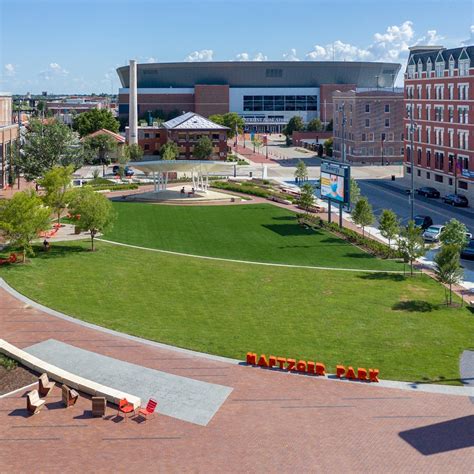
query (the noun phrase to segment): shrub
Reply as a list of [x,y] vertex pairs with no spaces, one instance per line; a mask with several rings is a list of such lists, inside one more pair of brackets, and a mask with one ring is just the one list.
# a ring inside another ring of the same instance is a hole
[[17,366],[18,365],[16,361],[3,355],[0,355],[0,366],[4,367],[7,371],[9,371],[15,369]]
[[134,183],[132,184],[114,184],[112,183],[108,185],[104,184],[104,185],[91,186],[87,185],[84,187],[91,187],[95,191],[101,191],[108,190],[112,191],[129,190],[138,189],[139,185]]

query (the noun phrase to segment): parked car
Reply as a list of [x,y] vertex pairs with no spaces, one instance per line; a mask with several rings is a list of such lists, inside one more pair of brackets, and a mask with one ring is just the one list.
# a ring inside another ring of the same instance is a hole
[[468,207],[469,201],[468,203],[468,199],[465,196],[456,194],[449,194],[442,198],[443,202],[444,202],[453,206],[464,207]]
[[438,242],[440,238],[440,236],[443,231],[445,227],[444,225],[430,225],[432,226],[428,227],[422,235],[425,241],[434,242]]
[[127,166],[125,166],[124,171],[126,176],[129,177],[133,176],[134,174],[134,170]]
[[474,241],[472,238],[468,243],[461,251],[460,258],[465,259],[474,260]]
[[425,196],[431,198],[439,198],[440,196],[440,192],[434,188],[432,187],[422,187],[418,189],[417,188],[416,192],[418,195]]
[[414,220],[415,226],[424,230],[433,225],[433,221],[431,217],[429,216],[418,215],[414,217]]
[[119,172],[120,166],[118,165],[114,165],[112,170],[113,174],[118,174]]

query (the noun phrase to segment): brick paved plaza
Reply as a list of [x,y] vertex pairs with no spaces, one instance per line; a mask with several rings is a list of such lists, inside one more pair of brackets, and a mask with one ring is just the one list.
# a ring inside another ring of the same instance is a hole
[[208,424],[203,426],[162,415],[143,423],[116,417],[114,407],[110,406],[105,419],[90,417],[90,400],[82,394],[76,406],[66,410],[62,406],[59,386],[47,399],[46,408],[34,417],[27,416],[25,390],[0,400],[0,472],[24,472],[28,471],[55,472],[154,472],[166,470],[173,472],[283,472],[323,471],[328,472],[368,471],[372,472],[411,471],[470,471],[474,457],[474,406],[468,397],[432,394],[323,380],[236,365],[137,342],[54,317],[28,306],[1,289],[0,296],[0,325],[3,339],[21,348],[52,339],[127,362],[202,381],[232,387],[232,392]]

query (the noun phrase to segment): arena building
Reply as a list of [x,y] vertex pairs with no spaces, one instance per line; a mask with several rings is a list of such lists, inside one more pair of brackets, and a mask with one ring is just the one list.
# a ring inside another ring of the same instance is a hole
[[[138,117],[143,118],[159,111],[165,114],[172,112],[195,112],[205,117],[235,111],[245,119],[247,130],[265,133],[279,132],[292,116],[300,115],[305,123],[317,117],[328,123],[333,117],[332,93],[337,90],[342,91],[392,87],[401,66],[396,63],[366,62],[271,61],[253,62],[222,62],[146,63],[137,66]],[[122,86],[119,92],[119,117],[126,122],[129,112],[129,65],[116,69]]]

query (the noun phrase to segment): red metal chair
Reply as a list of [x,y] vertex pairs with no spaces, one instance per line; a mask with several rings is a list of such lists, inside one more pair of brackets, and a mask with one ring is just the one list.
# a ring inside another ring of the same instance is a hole
[[125,419],[126,422],[127,420],[127,413],[133,413],[134,416],[135,414],[135,410],[134,406],[125,399],[121,399],[123,400],[120,400],[117,414],[118,416],[122,412]]
[[138,412],[138,416],[142,416],[146,420],[150,416],[155,416],[155,410],[158,404],[156,400],[152,398],[150,398],[147,404],[146,408],[140,408]]

